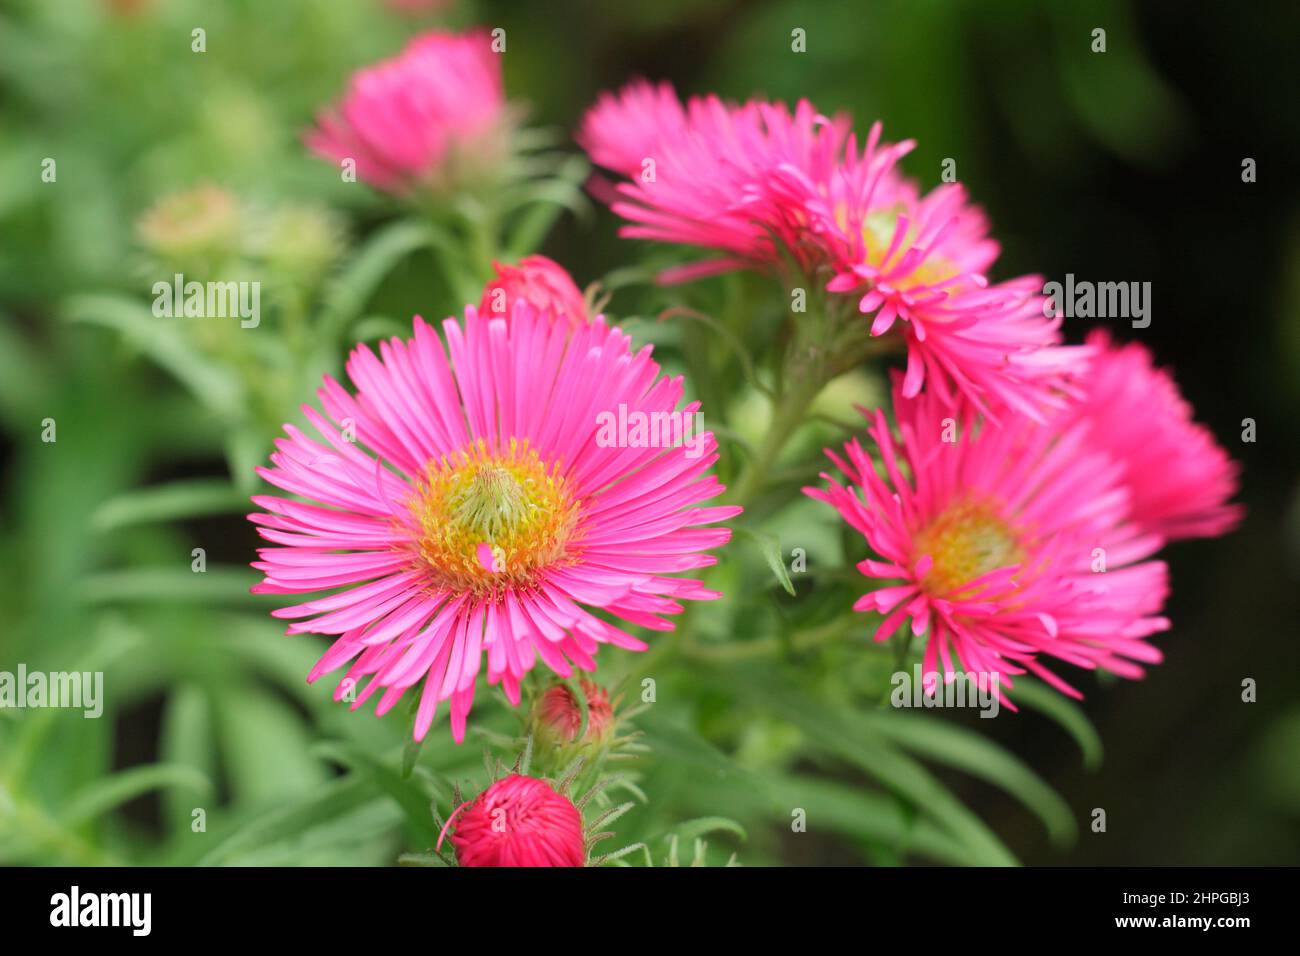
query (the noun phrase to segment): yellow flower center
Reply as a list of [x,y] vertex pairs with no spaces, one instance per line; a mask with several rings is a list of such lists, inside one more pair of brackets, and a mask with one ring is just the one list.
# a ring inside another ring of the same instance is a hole
[[535,583],[538,571],[567,559],[580,513],[557,463],[546,465],[528,445],[512,439],[507,450],[494,452],[482,441],[430,463],[409,504],[421,530],[417,546],[422,566],[438,587],[482,595],[507,587],[526,587]]
[[[869,214],[863,223],[863,239],[868,263],[879,268],[886,266],[885,256],[892,244],[899,216],[904,212],[902,204]],[[910,273],[900,276],[891,276],[889,284],[897,288],[905,289],[925,285],[937,285],[953,277],[958,271],[948,260],[928,254]],[[892,265],[896,263],[917,240],[917,227],[913,222],[893,256]]]
[[1025,555],[1013,530],[990,505],[963,501],[949,508],[914,538],[913,559],[929,554],[934,563],[921,583],[925,591],[938,596],[949,595],[982,576],[1001,567],[1022,563]]

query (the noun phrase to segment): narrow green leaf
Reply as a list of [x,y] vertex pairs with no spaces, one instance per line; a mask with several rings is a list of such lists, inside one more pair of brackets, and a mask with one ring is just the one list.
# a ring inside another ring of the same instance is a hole
[[331,775],[323,762],[310,753],[313,732],[296,709],[288,701],[256,684],[222,689],[213,699],[222,749],[221,756],[235,802],[245,806],[258,806],[296,794],[308,792],[325,783]]
[[890,740],[923,757],[954,767],[993,784],[1019,799],[1045,823],[1052,839],[1059,844],[1069,842],[1076,834],[1076,823],[1069,805],[1033,771],[1016,757],[980,735],[957,725],[922,714],[881,713],[857,714],[852,718],[868,731]]
[[431,846],[437,841],[438,830],[429,811],[430,794],[425,792],[414,783],[403,779],[400,775],[372,756],[349,743],[326,741],[314,746],[312,751],[337,761],[372,780],[375,786],[394,801],[402,811],[412,832],[421,844]]
[[438,237],[430,224],[420,220],[403,220],[384,226],[369,237],[330,285],[326,295],[326,305],[320,320],[325,335],[331,339],[338,336],[361,312],[382,281],[401,261],[417,250],[438,245]]
[[571,156],[566,159],[553,179],[544,180],[532,186],[520,200],[519,205],[526,210],[519,217],[508,246],[511,257],[517,258],[536,250],[561,213],[567,210],[581,217],[589,211],[590,204],[580,187],[587,175],[590,167],[581,156]]
[[78,792],[58,814],[64,826],[76,827],[148,791],[168,787],[185,788],[200,796],[211,794],[212,786],[207,776],[192,767],[172,764],[153,764],[128,769],[97,781]]
[[398,857],[398,865],[416,867],[448,867],[449,865],[446,860],[434,853],[405,853]]
[[907,799],[964,843],[973,856],[971,862],[981,865],[1014,865],[1017,861],[991,830],[920,764],[877,739],[861,737],[861,729],[841,714],[807,695],[777,683],[749,669],[736,668],[728,673],[727,686],[748,696],[754,705],[781,716],[806,732],[816,747],[844,758],[884,785]]
[[75,594],[83,603],[92,604],[144,601],[240,603],[259,607],[266,603],[264,598],[249,593],[249,589],[259,578],[250,568],[213,566],[202,572],[191,571],[188,553],[177,559],[181,566],[135,568],[89,575],[80,582]]
[[403,749],[400,775],[402,780],[407,780],[411,777],[423,746],[423,739],[417,740],[412,736],[407,739]]
[[315,829],[353,813],[379,797],[371,781],[354,776],[322,785],[294,800],[279,805],[249,820],[198,861],[198,865],[221,865],[255,850],[264,850],[273,846],[290,844]]
[[138,489],[116,496],[103,503],[92,515],[90,525],[93,531],[104,533],[135,524],[183,519],[210,515],[236,513],[250,507],[247,496],[233,488],[228,481],[203,479],[199,480],[180,481]]
[[762,555],[776,579],[791,596],[796,596],[796,592],[785,565],[779,539],[773,535],[757,531],[743,525],[733,525],[734,530],[757,544]]
[[[160,749],[164,761],[172,765],[190,767],[209,778],[214,777],[216,748],[211,714],[207,698],[202,689],[194,684],[183,684],[169,696],[163,715]],[[188,794],[179,787],[168,791],[164,802],[166,815],[174,833],[188,833],[195,804]]]
[[817,833],[826,827],[866,841],[883,843],[905,854],[915,853],[940,863],[963,865],[971,863],[970,853],[960,841],[928,819],[915,817],[898,798],[806,775],[779,775],[767,781],[772,798],[785,820],[795,807],[805,810],[809,829]]
[[174,319],[156,318],[144,304],[135,300],[106,295],[87,295],[71,298],[65,302],[63,310],[67,320],[98,325],[115,330],[131,345],[171,374],[191,391],[194,396],[212,411],[230,420],[238,419],[243,405],[243,388],[234,374],[209,360],[190,342]]
[[742,825],[731,819],[719,816],[697,818],[686,821],[672,828],[666,836],[676,836],[683,841],[690,841],[710,834],[724,832],[731,833],[743,841],[748,839],[747,833]]
[[1016,702],[1043,714],[1066,730],[1079,746],[1085,767],[1090,770],[1095,770],[1101,765],[1103,758],[1103,744],[1100,736],[1085,713],[1072,701],[1058,692],[1035,680],[1025,677],[1018,677],[1012,695]]

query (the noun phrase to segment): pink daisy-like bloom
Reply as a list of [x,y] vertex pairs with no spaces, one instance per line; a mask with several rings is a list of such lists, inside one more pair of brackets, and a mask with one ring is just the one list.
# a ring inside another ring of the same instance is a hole
[[1240,522],[1244,509],[1227,501],[1237,492],[1239,468],[1207,428],[1194,422],[1192,408],[1183,398],[1170,373],[1155,367],[1151,353],[1140,344],[1113,345],[1108,332],[1096,329],[1087,340],[1098,351],[1083,382],[1086,396],[1067,413],[1091,423],[1090,442],[1124,464],[1124,480],[1131,494],[1133,519],[1140,526],[1169,540],[1222,535]]
[[542,780],[514,773],[496,782],[453,814],[454,830],[450,836],[459,865],[469,867],[582,867],[586,861],[586,849],[581,814],[573,803]]
[[713,434],[696,435],[689,447],[627,447],[598,439],[599,420],[625,405],[629,418],[695,414],[698,402],[676,410],[683,397],[683,379],[662,377],[648,347],[631,353],[629,336],[598,318],[574,329],[520,301],[509,319],[482,317],[474,307],[443,323],[450,361],[436,332],[417,316],[412,340],[382,342],[378,357],[364,344],[353,351],[346,366],[357,395],[327,377],[319,395],[329,420],[308,405],[302,411],[324,442],[289,424],[261,477],[308,502],[267,495],[252,499],[264,512],[249,516],[274,546],[260,550],[258,593],[295,594],[342,589],[273,613],[294,622],[288,632],[338,636],[308,676],[309,681],[352,662],[334,695],[339,700],[365,678],[353,708],[381,690],[377,713],[388,712],[408,689],[423,682],[413,731],[422,740],[441,701],[449,701],[453,737],[462,741],[484,655],[489,684],[501,684],[510,702],[519,703],[521,677],[540,660],[560,676],[593,669],[599,644],[643,651],[644,642],[587,609],[600,607],[609,617],[656,631],[668,631],[684,600],[709,600],[721,595],[675,573],[713,565],[717,558],[703,553],[728,541],[730,529],[704,526],[738,515],[740,508],[699,505],[726,490],[707,470],[718,457]]
[[564,267],[545,256],[532,254],[520,260],[518,264],[513,266],[494,263],[496,276],[485,288],[479,308],[481,314],[495,316],[509,315],[515,301],[526,301],[541,311],[548,312],[574,325],[589,321],[587,304],[583,294]]
[[612,210],[630,223],[620,230],[623,236],[701,247],[723,253],[724,257],[665,272],[660,281],[673,282],[737,268],[773,268],[788,254],[809,273],[825,256],[808,227],[809,217],[799,205],[783,202],[768,189],[769,179],[783,164],[828,177],[850,137],[847,117],[822,117],[808,101],[800,101],[792,112],[783,104],[752,100],[738,106],[713,96],[691,98],[683,106],[669,85],[636,80],[616,94],[603,93],[585,117],[577,139],[595,163],[630,180],[617,185]]
[[901,321],[908,355],[902,394],[913,398],[927,381],[951,410],[963,406],[996,419],[1005,408],[1043,421],[1048,409],[1063,407],[1092,350],[1062,344],[1059,318],[1044,317],[1041,277],[1029,276],[991,285],[986,274],[1001,249],[988,235],[988,221],[981,210],[968,204],[965,188],[949,182],[922,196],[914,183],[898,174],[895,165],[903,150],[876,150],[880,130],[874,127],[861,159],[849,152],[830,184],[787,172],[780,180],[789,202],[803,189],[805,203],[836,260],[827,290],[838,293],[859,293],[858,310],[871,317],[871,335],[886,335]]
[[1089,426],[1084,422],[1042,424],[1018,415],[999,426],[984,422],[958,435],[957,423],[933,393],[905,399],[896,377],[894,392],[901,443],[892,435],[882,411],[875,411],[868,431],[883,462],[883,476],[856,438],[845,446],[844,457],[827,452],[849,481],[847,487],[827,474],[828,488],[805,488],[807,495],[833,505],[879,556],[857,565],[866,577],[899,582],[866,593],[853,607],[883,614],[874,639],[884,642],[905,622],[927,641],[922,666],[929,692],[938,673],[971,672],[1000,695],[1014,685],[1012,675],[1031,673],[1071,696],[1081,695],[1043,665],[1043,656],[1136,679],[1143,674],[1140,664],[1159,663],[1162,654],[1145,639],[1169,626],[1159,614],[1168,591],[1165,563],[1147,560],[1164,542],[1131,524],[1122,464],[1089,448]]
[[482,31],[460,35],[434,31],[415,38],[396,56],[355,72],[339,105],[319,114],[317,126],[306,135],[306,144],[319,155],[338,163],[351,158],[361,179],[382,190],[403,194],[420,189],[441,191],[492,170],[506,154],[510,113],[504,95],[499,56],[492,52],[488,35]]
[[595,163],[630,178],[619,186],[611,209],[629,222],[622,235],[718,250],[724,257],[669,270],[660,280],[677,281],[735,268],[774,269],[788,257],[807,278],[836,293],[858,293],[859,310],[872,316],[871,334],[886,335],[901,321],[908,357],[904,393],[914,397],[928,381],[951,409],[996,417],[1007,408],[1042,420],[1050,408],[1064,406],[1089,355],[1088,348],[1061,345],[1060,320],[1043,317],[1042,279],[1031,276],[991,285],[985,274],[999,253],[983,213],[968,204],[962,186],[948,183],[925,195],[896,168],[915,143],[883,143],[880,123],[874,124],[860,150],[846,117],[826,118],[805,100],[791,114],[783,105],[756,101],[734,106],[711,96],[680,103],[670,87],[637,81],[617,94],[603,94],[585,118],[579,138]]

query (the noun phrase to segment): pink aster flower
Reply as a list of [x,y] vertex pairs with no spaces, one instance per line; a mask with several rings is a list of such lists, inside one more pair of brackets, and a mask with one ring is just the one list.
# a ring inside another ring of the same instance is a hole
[[582,867],[586,861],[586,847],[581,814],[573,803],[541,779],[514,774],[493,783],[475,799],[453,813],[454,831],[450,836],[459,865],[469,867]]
[[1128,520],[1129,499],[1120,462],[1090,449],[1086,422],[1041,424],[1020,416],[957,434],[957,425],[933,393],[905,399],[896,378],[894,399],[902,442],[893,437],[882,412],[874,412],[868,432],[884,465],[879,470],[857,439],[846,445],[844,457],[827,452],[849,481],[847,486],[825,474],[829,487],[804,489],[811,497],[832,504],[878,555],[857,565],[866,577],[896,582],[863,595],[854,609],[884,614],[874,638],[885,641],[905,622],[927,642],[922,665],[930,691],[937,673],[973,672],[999,692],[1014,685],[1011,676],[1031,672],[1069,695],[1081,695],[1044,666],[1045,657],[1130,678],[1142,676],[1141,664],[1161,661],[1161,653],[1145,639],[1169,626],[1159,613],[1167,593],[1167,572],[1163,562],[1145,560],[1163,544],[1159,536],[1142,532]]
[[620,231],[625,236],[700,247],[723,253],[723,257],[669,272],[660,280],[676,281],[736,268],[774,268],[788,254],[807,272],[825,257],[803,208],[783,201],[768,190],[770,176],[784,165],[829,177],[850,133],[847,117],[825,118],[807,101],[799,101],[793,113],[783,104],[753,100],[738,106],[713,96],[691,98],[684,106],[668,84],[653,85],[638,79],[617,94],[603,93],[584,119],[578,138],[594,162],[630,180],[619,184],[612,210],[630,223]]
[[354,159],[358,176],[377,188],[401,194],[420,189],[441,191],[494,168],[507,152],[509,110],[504,96],[499,57],[491,50],[489,37],[483,31],[461,35],[431,31],[413,39],[398,55],[356,72],[350,79],[346,95],[337,106],[321,113],[316,127],[306,137],[307,145],[320,155],[335,162]]
[[1043,317],[1042,279],[1030,276],[991,286],[986,273],[999,253],[982,212],[967,203],[963,186],[948,183],[925,195],[896,168],[915,143],[883,143],[880,123],[874,124],[860,150],[846,117],[826,118],[805,100],[794,109],[757,100],[734,106],[711,96],[680,103],[669,86],[635,82],[616,95],[605,93],[588,113],[578,138],[595,162],[630,179],[619,185],[611,209],[629,222],[622,235],[717,250],[724,257],[667,271],[662,281],[675,281],[734,268],[775,269],[788,258],[805,277],[837,293],[855,293],[875,336],[901,330],[908,356],[904,393],[914,397],[928,381],[951,409],[996,416],[1006,408],[1041,419],[1049,408],[1063,406],[1090,350],[1061,345],[1060,320]]
[[1061,345],[1060,318],[1044,317],[1041,277],[1029,276],[991,285],[986,273],[999,254],[999,245],[988,236],[988,221],[981,210],[968,204],[964,186],[949,182],[922,196],[915,184],[899,175],[894,166],[903,150],[877,150],[878,128],[873,128],[864,157],[848,154],[833,183],[785,178],[787,193],[796,194],[802,181],[806,202],[836,259],[828,291],[859,294],[858,310],[871,317],[871,335],[884,336],[901,323],[908,356],[902,394],[913,398],[927,381],[950,410],[965,406],[993,418],[1008,409],[1042,420],[1049,408],[1061,408],[1074,387],[1071,380],[1085,369],[1090,349]]
[[1131,494],[1133,519],[1141,527],[1169,539],[1218,536],[1232,530],[1242,518],[1242,507],[1227,503],[1237,490],[1239,468],[1207,428],[1194,422],[1192,410],[1168,372],[1155,367],[1150,351],[1137,343],[1115,346],[1105,330],[1096,330],[1087,340],[1098,352],[1083,383],[1087,395],[1069,413],[1091,423],[1090,442],[1123,463],[1125,482]]
[[514,266],[493,263],[497,276],[486,285],[479,308],[481,315],[507,316],[516,301],[526,301],[540,310],[562,318],[573,325],[589,321],[588,308],[583,294],[566,270],[556,262],[542,255],[529,255]]
[[383,342],[377,356],[365,345],[354,350],[346,364],[356,395],[328,377],[319,395],[329,420],[309,405],[302,410],[323,441],[289,424],[262,478],[308,501],[263,495],[252,500],[266,512],[249,516],[272,546],[259,551],[260,593],[297,594],[331,591],[273,613],[294,622],[288,632],[336,635],[308,680],[350,664],[334,696],[343,698],[362,680],[353,708],[381,690],[377,713],[388,712],[409,688],[422,683],[413,736],[423,739],[441,701],[449,701],[453,737],[461,741],[484,657],[489,684],[501,684],[511,703],[520,700],[520,680],[539,660],[561,676],[593,669],[599,644],[644,650],[644,642],[587,608],[600,608],[606,617],[658,631],[671,630],[682,601],[719,598],[696,581],[671,575],[716,563],[705,551],[727,542],[730,530],[705,526],[737,515],[740,508],[700,506],[725,490],[708,471],[717,457],[713,434],[696,435],[689,446],[599,441],[600,422],[616,408],[632,417],[694,415],[699,403],[676,410],[684,392],[681,378],[661,377],[648,347],[633,354],[629,337],[600,318],[571,329],[521,301],[509,320],[481,317],[475,308],[442,323],[451,361],[435,331],[417,316],[412,340]]

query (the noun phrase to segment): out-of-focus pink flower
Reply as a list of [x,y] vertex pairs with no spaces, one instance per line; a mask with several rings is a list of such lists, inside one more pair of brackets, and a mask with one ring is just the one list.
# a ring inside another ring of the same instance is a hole
[[571,801],[540,779],[514,774],[495,782],[455,815],[448,825],[455,827],[450,837],[459,865],[469,867],[582,867],[587,859],[581,814]]
[[509,109],[504,96],[499,56],[492,51],[490,37],[482,31],[461,35],[431,31],[412,40],[399,55],[355,72],[341,103],[319,115],[317,125],[305,138],[308,146],[322,156],[336,162],[354,160],[358,177],[379,189],[403,194],[419,190],[441,191],[488,176],[509,151]]
[[1040,278],[1030,276],[991,286],[985,273],[999,253],[982,212],[968,203],[962,186],[948,183],[925,195],[896,168],[915,143],[884,144],[877,122],[860,148],[845,116],[825,117],[804,100],[791,113],[785,106],[756,100],[735,106],[710,95],[681,104],[669,86],[636,81],[617,94],[603,94],[585,118],[579,139],[595,162],[630,179],[618,186],[612,209],[629,222],[622,235],[713,249],[724,257],[669,270],[661,280],[676,281],[735,268],[771,269],[791,261],[809,282],[824,284],[831,293],[856,293],[860,310],[870,316],[872,335],[900,332],[908,346],[904,394],[914,397],[928,381],[954,413],[979,412],[995,417],[1008,409],[1041,419],[1049,408],[1063,406],[1090,351],[1060,344],[1059,319],[1044,318]]
[[575,326],[589,320],[587,305],[582,292],[565,269],[553,260],[541,255],[529,255],[513,266],[494,262],[496,277],[486,285],[479,308],[481,314],[497,317],[509,315],[516,301],[524,301]]
[[848,479],[847,488],[827,474],[828,487],[804,489],[811,497],[832,504],[879,556],[857,565],[866,577],[900,582],[864,594],[854,609],[884,614],[874,638],[885,641],[905,622],[927,642],[922,667],[930,690],[934,674],[970,672],[998,692],[1013,688],[1013,675],[1031,672],[1071,696],[1081,695],[1043,665],[1044,656],[1137,679],[1143,672],[1139,664],[1160,662],[1161,654],[1146,638],[1169,627],[1159,614],[1168,591],[1165,563],[1147,560],[1164,542],[1131,523],[1122,464],[1089,447],[1089,426],[1083,422],[1041,424],[1019,415],[960,434],[940,400],[929,391],[914,399],[905,399],[896,379],[894,397],[901,443],[892,435],[882,411],[875,411],[868,431],[883,461],[883,477],[856,438],[846,446],[843,457],[827,452]]
[[1240,520],[1244,509],[1227,501],[1237,492],[1239,468],[1207,428],[1193,421],[1193,412],[1168,372],[1155,367],[1150,351],[1137,343],[1115,346],[1105,330],[1095,330],[1087,340],[1098,352],[1083,383],[1086,396],[1066,414],[1091,423],[1090,443],[1117,458],[1125,468],[1125,482],[1131,493],[1133,520],[1142,527],[1170,539],[1219,536],[1233,529]]
[[858,310],[871,317],[871,334],[878,337],[898,328],[907,344],[907,368],[902,394],[912,398],[928,383],[951,411],[965,405],[994,419],[1007,409],[1042,421],[1047,409],[1062,407],[1091,350],[1062,344],[1059,318],[1044,317],[1042,279],[1033,275],[991,285],[986,273],[998,256],[1000,246],[988,236],[988,221],[981,210],[969,204],[964,187],[956,183],[943,184],[925,195],[895,167],[905,150],[878,148],[879,124],[872,130],[862,157],[849,152],[830,181],[784,174],[776,185],[791,203],[802,198],[832,254],[835,274],[826,287],[830,292],[859,294]]
[[442,323],[451,361],[435,331],[417,316],[413,340],[389,339],[374,353],[364,345],[354,350],[346,366],[357,395],[328,378],[318,394],[332,422],[308,405],[302,411],[324,443],[287,424],[262,478],[306,500],[257,495],[251,519],[273,547],[260,550],[258,594],[329,592],[273,614],[294,621],[288,632],[338,635],[307,678],[311,681],[352,662],[334,695],[358,707],[382,689],[377,713],[390,711],[407,690],[423,682],[413,735],[422,740],[441,701],[449,701],[453,736],[462,741],[484,656],[490,685],[501,684],[512,704],[520,701],[520,680],[539,660],[563,677],[595,668],[594,654],[602,643],[641,651],[646,645],[605,618],[666,632],[686,600],[712,600],[722,595],[674,574],[715,564],[706,551],[728,541],[730,529],[706,526],[738,515],[739,507],[700,505],[725,491],[708,470],[718,457],[712,433],[696,433],[688,445],[602,439],[605,416],[693,421],[698,402],[677,410],[684,393],[682,378],[661,377],[648,347],[632,354],[629,337],[599,318],[572,328],[518,301],[509,319],[489,319],[467,306],[463,323],[451,318]]
[[783,166],[829,174],[845,144],[849,128],[847,117],[825,118],[806,101],[800,101],[792,114],[784,105],[754,100],[738,106],[712,96],[691,98],[684,106],[668,84],[653,85],[638,79],[616,94],[604,93],[586,115],[578,139],[595,163],[629,179],[618,185],[613,211],[631,223],[620,231],[625,236],[696,246],[724,253],[723,257],[667,273],[661,281],[677,281],[733,268],[773,268],[788,254],[807,272],[827,258],[809,227],[809,215],[799,205],[785,203],[768,189],[769,178]]

